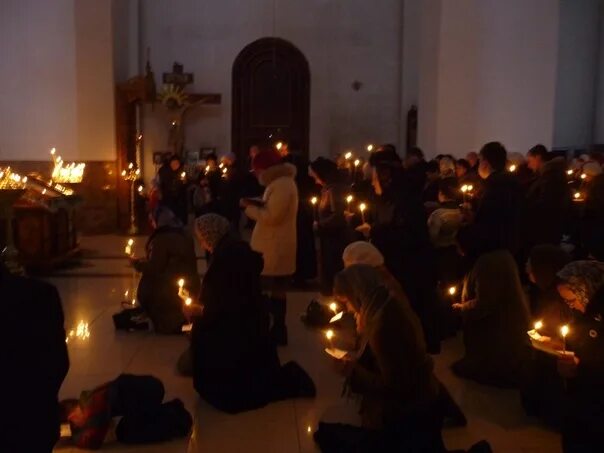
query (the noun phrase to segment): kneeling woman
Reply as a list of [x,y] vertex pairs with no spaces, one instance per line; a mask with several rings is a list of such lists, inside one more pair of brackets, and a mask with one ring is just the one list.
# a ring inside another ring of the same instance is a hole
[[154,328],[157,333],[168,334],[180,334],[182,325],[185,321],[182,311],[182,302],[178,296],[176,284],[179,278],[184,278],[190,291],[195,292],[199,289],[199,278],[193,240],[191,236],[186,232],[182,223],[168,207],[160,206],[154,213],[153,222],[155,230],[150,236],[146,245],[146,259],[133,259],[132,265],[142,274],[137,293],[139,302],[153,323]]
[[342,371],[347,377],[350,391],[361,396],[361,414],[363,427],[372,430],[384,430],[389,443],[393,443],[398,447],[421,447],[426,451],[444,451],[440,431],[441,422],[436,409],[438,393],[438,383],[433,373],[433,363],[426,351],[422,333],[417,322],[386,287],[378,271],[369,265],[355,264],[340,272],[336,277],[334,291],[336,298],[347,305],[348,310],[355,314],[360,341],[360,346],[356,361],[343,361],[339,364]]
[[196,220],[196,234],[201,246],[211,253],[212,257],[201,287],[200,304],[190,310],[193,316],[192,347],[194,385],[199,395],[216,408],[229,413],[235,413],[261,407],[272,401],[295,397],[313,397],[315,393],[314,383],[302,368],[293,361],[281,367],[274,343],[269,333],[269,318],[265,301],[261,291],[260,277],[263,267],[263,261],[261,255],[251,250],[249,244],[229,235],[230,225],[227,219],[215,214],[206,214]]

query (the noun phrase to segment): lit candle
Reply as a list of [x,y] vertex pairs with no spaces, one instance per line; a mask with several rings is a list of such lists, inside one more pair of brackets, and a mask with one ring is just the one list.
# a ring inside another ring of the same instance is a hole
[[182,181],[184,181],[186,178],[186,172],[183,171],[180,176]]
[[563,353],[566,354],[566,338],[569,332],[569,328],[568,325],[563,325],[562,327],[561,325],[560,331],[563,341]]
[[349,152],[346,152],[344,157],[345,157],[346,160],[350,160],[351,159],[353,155],[352,152],[348,151]]
[[137,191],[138,189],[138,193],[141,194],[142,194],[142,193],[144,189],[142,185],[139,185]]
[[581,179],[584,180],[588,177],[587,176],[585,173],[582,173],[580,176]]
[[329,308],[335,313],[337,314],[338,310],[338,304],[334,302],[333,302],[329,304]]
[[192,304],[192,300],[189,296],[188,298],[186,298],[184,302],[186,306],[190,306]]
[[369,144],[367,147],[367,151],[370,152],[372,152],[374,148],[374,145],[373,144]]
[[514,164],[512,164],[511,166],[510,164],[509,171],[511,172],[515,172],[517,168],[518,167]]
[[330,329],[325,332],[325,337],[330,341],[332,340],[335,335],[334,331]]
[[452,286],[448,288],[448,293],[450,296],[454,296],[457,292],[457,288],[456,286]]
[[275,146],[277,150],[281,151],[280,150],[282,149],[283,145],[283,143],[281,142],[277,142]]
[[534,329],[535,331],[539,331],[542,327],[543,329],[543,322],[541,320],[534,322]]
[[350,205],[351,203],[354,199],[353,195],[349,195],[346,197],[347,207],[347,212],[350,212]]
[[572,169],[568,169],[567,171],[567,175],[571,176],[574,173]]
[[581,192],[575,192],[573,196],[575,201],[581,201],[582,197],[582,196]]
[[359,206],[359,209],[361,213],[362,218],[362,222],[363,224],[366,223],[365,218],[365,217],[364,213],[367,207],[365,203],[361,203]]
[[185,284],[185,280],[182,278],[180,279],[179,279],[177,283],[179,288],[178,293],[179,297],[183,298],[183,289]]
[[313,216],[315,221],[319,220],[318,219],[318,215],[317,208],[318,198],[315,196],[313,196],[310,201],[313,208]]

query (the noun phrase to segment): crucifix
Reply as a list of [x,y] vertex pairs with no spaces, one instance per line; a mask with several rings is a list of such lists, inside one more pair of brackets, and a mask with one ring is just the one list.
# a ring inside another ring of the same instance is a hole
[[219,105],[221,102],[221,94],[205,93],[196,94],[198,93],[189,94],[184,92],[186,86],[192,84],[194,80],[193,73],[185,73],[182,65],[175,62],[173,66],[172,72],[163,74],[164,89],[158,94],[158,98],[168,111],[170,127],[169,132],[169,144],[175,154],[182,155],[185,140],[184,133],[184,120],[187,112],[200,105]]

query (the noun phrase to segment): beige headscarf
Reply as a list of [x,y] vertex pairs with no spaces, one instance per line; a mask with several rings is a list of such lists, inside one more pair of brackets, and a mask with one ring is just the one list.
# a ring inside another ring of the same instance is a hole
[[355,264],[366,264],[376,268],[384,265],[384,258],[380,251],[375,246],[368,242],[364,241],[357,241],[348,245],[344,250],[342,258],[345,268]]
[[381,276],[375,268],[366,264],[355,264],[336,274],[334,285],[334,294],[337,296],[343,296],[350,304],[354,306],[359,315],[359,331],[362,336],[363,349],[377,324],[379,320],[383,308],[391,297],[389,291],[383,283]]

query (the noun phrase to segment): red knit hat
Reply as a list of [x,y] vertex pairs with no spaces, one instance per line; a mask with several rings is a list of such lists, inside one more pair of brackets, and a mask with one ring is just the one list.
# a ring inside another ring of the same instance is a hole
[[277,151],[273,149],[269,149],[262,151],[255,156],[252,162],[252,168],[254,172],[258,172],[263,171],[271,167],[281,163],[282,159],[281,155]]

